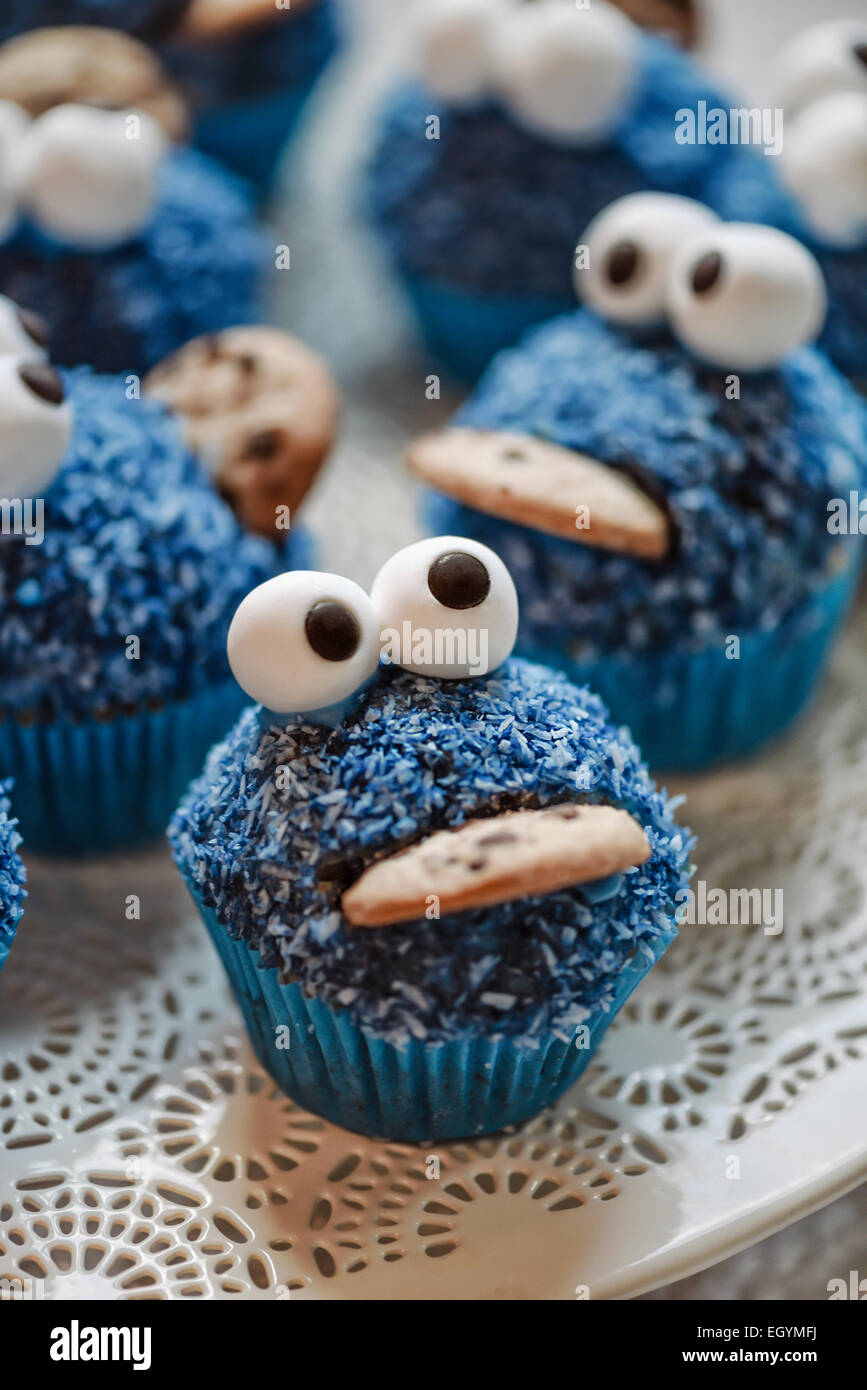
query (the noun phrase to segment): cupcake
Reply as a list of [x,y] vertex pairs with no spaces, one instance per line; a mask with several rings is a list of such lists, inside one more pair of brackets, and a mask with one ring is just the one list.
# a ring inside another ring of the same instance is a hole
[[262,277],[271,252],[255,222],[249,195],[241,183],[202,154],[175,143],[185,131],[186,108],[153,55],[135,39],[103,29],[69,27],[27,34],[0,45],[0,292],[39,311],[51,326],[55,361],[69,366],[85,362],[99,370],[142,372],[193,336],[257,319]]
[[0,971],[5,963],[12,945],[22,912],[25,890],[26,872],[18,851],[22,839],[17,830],[17,820],[12,816],[10,798],[12,781],[0,782]]
[[780,52],[775,79],[775,99],[784,118],[784,138],[778,159],[765,161],[777,178],[744,178],[734,187],[723,170],[711,194],[721,215],[770,223],[796,236],[811,249],[821,268],[828,288],[828,313],[820,343],[841,371],[860,382],[867,383],[867,19],[840,21],[803,30]]
[[617,201],[591,224],[577,253],[576,285],[589,307],[555,319],[497,358],[450,428],[415,442],[410,464],[431,489],[427,516],[432,531],[448,528],[494,547],[510,568],[521,599],[520,653],[564,668],[572,679],[598,690],[616,719],[628,725],[652,767],[694,769],[749,753],[787,726],[808,701],[856,585],[861,555],[857,500],[867,470],[867,418],[861,401],[822,353],[804,345],[820,328],[824,298],[820,272],[806,249],[779,230],[719,222],[706,210],[668,196],[644,194]]
[[275,6],[274,0],[193,0],[182,21],[161,49],[168,65],[190,97],[195,113],[194,140],[198,147],[240,173],[254,184],[260,197],[267,194],[280,156],[317,80],[339,45],[338,7],[333,0],[298,0]]
[[419,80],[395,89],[386,104],[365,180],[366,207],[404,283],[430,347],[458,375],[473,380],[497,351],[516,341],[525,329],[571,307],[569,260],[576,232],[617,196],[653,189],[708,201],[712,176],[725,167],[727,196],[735,199],[742,171],[750,188],[772,162],[739,145],[678,142],[679,113],[728,104],[685,55],[660,36],[643,32],[603,0],[582,8],[556,0],[516,5],[513,0],[421,0],[411,38]]
[[[0,396],[4,425],[0,449],[4,503],[0,541],[0,773],[16,779],[16,807],[27,843],[51,852],[83,852],[144,842],[162,833],[178,798],[213,742],[229,728],[242,703],[225,661],[225,638],[231,615],[250,587],[307,558],[308,548],[286,498],[299,498],[313,478],[305,455],[305,480],[292,480],[290,452],[267,454],[268,432],[279,442],[273,409],[274,379],[283,371],[272,330],[245,330],[218,336],[159,370],[142,397],[133,377],[103,376],[83,367],[59,374],[45,361],[22,355],[20,337],[39,325],[4,300],[0,306]],[[200,462],[183,439],[182,424],[189,437],[208,438]],[[283,422],[289,439],[296,407],[286,402]],[[251,392],[261,379],[261,431]],[[282,459],[285,487],[278,505],[275,478]],[[197,411],[182,422],[163,403]],[[235,502],[239,515],[261,534],[244,529],[224,497]],[[266,505],[272,507],[270,532],[265,525]],[[263,494],[258,505],[254,498],[256,478]]]
[[293,1100],[349,1129],[404,1140],[439,1140],[489,1132],[522,1121],[556,1099],[582,1071],[613,1015],[672,940],[692,840],[673,820],[674,803],[654,788],[636,747],[592,694],[546,668],[509,657],[518,619],[514,587],[503,564],[486,547],[452,536],[411,545],[386,562],[368,595],[350,581],[325,574],[284,575],[249,594],[233,619],[227,650],[236,678],[260,705],[245,710],[173,817],[169,834],[174,854],[230,978],[261,1063]]

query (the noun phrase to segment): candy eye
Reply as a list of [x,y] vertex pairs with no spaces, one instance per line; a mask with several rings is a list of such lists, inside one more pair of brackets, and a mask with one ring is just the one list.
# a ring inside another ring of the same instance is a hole
[[675,195],[640,193],[620,198],[608,206],[591,223],[581,240],[586,251],[586,264],[580,255],[576,255],[574,278],[577,294],[608,321],[633,325],[649,325],[664,320],[667,280],[672,259],[684,239],[718,222],[715,215],[700,203]]
[[421,541],[400,550],[381,568],[372,585],[371,596],[381,628],[384,659],[420,675],[449,679],[481,676],[501,665],[512,652],[517,632],[518,602],[514,584],[503,562],[489,548],[466,538],[440,537]]
[[25,197],[32,216],[49,235],[77,247],[97,249],[113,246],[138,232],[149,220],[156,196],[156,184],[167,141],[156,121],[142,112],[121,113],[71,104],[53,108],[30,126],[25,153]]
[[514,118],[534,132],[557,141],[589,141],[612,130],[623,112],[635,78],[638,49],[636,29],[624,15],[601,0],[581,9],[558,0],[537,0],[533,5],[523,5],[501,18],[494,35],[492,50],[493,81]]
[[860,246],[867,235],[867,94],[850,92],[821,98],[800,111],[788,124],[780,161],[782,179],[798,200],[802,214],[816,236],[835,246]]
[[827,96],[848,93],[867,93],[867,21],[848,19],[812,26],[802,30],[781,50],[777,64],[774,84],[777,104],[783,107],[788,118],[811,103]]
[[45,355],[49,341],[49,331],[47,323],[39,314],[27,309],[21,308],[12,300],[0,294],[0,354],[11,354],[33,358]]
[[287,714],[323,709],[346,699],[362,686],[376,668],[380,656],[379,622],[366,592],[350,580],[338,576],[311,571],[297,571],[275,577],[256,588],[240,604],[230,626],[227,645],[229,662],[236,681],[253,700],[278,713]]
[[494,27],[503,17],[503,0],[421,0],[412,17],[414,44],[421,76],[429,88],[447,101],[458,103],[470,102],[480,97],[486,89],[490,75],[490,51]]
[[34,498],[42,496],[55,475],[67,448],[72,424],[72,411],[65,401],[62,380],[46,361],[27,360],[11,355],[5,355],[0,358],[0,492],[5,497]]
[[683,344],[713,365],[749,370],[776,367],[791,351],[815,337],[822,325],[826,300],[820,269],[808,251],[790,235],[767,227],[749,224],[725,224],[700,234],[683,247],[672,265],[668,294],[668,310],[672,328]]

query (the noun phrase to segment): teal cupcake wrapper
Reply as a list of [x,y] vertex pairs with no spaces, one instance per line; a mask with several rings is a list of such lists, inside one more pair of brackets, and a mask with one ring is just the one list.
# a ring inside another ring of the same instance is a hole
[[519,639],[518,652],[527,658],[562,669],[576,684],[587,685],[605,701],[615,722],[627,725],[650,767],[663,771],[696,771],[751,754],[787,729],[813,698],[828,660],[833,640],[851,605],[861,572],[862,547],[852,547],[846,569],[818,591],[789,619],[769,631],[752,630],[740,634],[740,658],[728,659],[722,644],[695,652],[657,651],[644,656],[612,655],[588,661],[571,660],[566,653]]
[[467,290],[425,277],[403,274],[403,282],[425,341],[430,351],[454,376],[468,383],[475,382],[498,351],[514,344],[532,327],[576,307],[573,300],[556,296],[526,295],[505,295]]
[[74,722],[67,720],[27,725],[8,720],[0,724],[0,774],[15,777],[16,811],[27,846],[48,853],[74,854],[132,847],[161,837],[184,789],[200,770],[209,749],[227,731],[247,701],[243,693],[231,679],[180,702],[169,703],[155,710],[120,716],[101,722],[93,719]]
[[400,1141],[442,1141],[495,1132],[526,1120],[558,1099],[583,1072],[613,1017],[677,934],[674,927],[654,940],[652,957],[636,954],[621,972],[610,1011],[593,1011],[584,1022],[589,1034],[586,1047],[550,1036],[538,1038],[538,1047],[521,1038],[490,1039],[481,1034],[468,1034],[454,1041],[430,1043],[410,1038],[402,1047],[372,1036],[347,1013],[305,994],[299,983],[282,983],[278,968],[261,968],[257,952],[230,934],[187,877],[188,886],[232,986],[259,1061],[280,1088],[301,1106],[349,1130]]

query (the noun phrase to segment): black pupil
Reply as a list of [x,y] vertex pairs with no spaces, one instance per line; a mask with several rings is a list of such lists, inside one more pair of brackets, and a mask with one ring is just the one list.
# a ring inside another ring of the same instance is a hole
[[719,280],[722,269],[722,256],[717,252],[709,252],[699,259],[693,268],[692,277],[692,288],[696,294],[703,294],[710,290]]
[[313,605],[307,613],[305,621],[305,633],[311,649],[324,660],[335,662],[348,660],[358,649],[361,637],[360,625],[355,615],[341,603],[331,600],[322,600]]
[[606,264],[606,272],[610,283],[616,286],[620,286],[628,282],[634,276],[639,260],[639,253],[638,248],[634,242],[626,240],[615,244],[608,253]]
[[42,315],[28,309],[19,308],[18,317],[20,324],[29,337],[40,347],[48,347],[50,334],[47,322]]
[[38,362],[20,364],[18,371],[20,378],[29,389],[37,396],[51,404],[60,405],[64,399],[64,391],[62,382],[56,371],[46,363]]
[[485,565],[477,557],[461,552],[451,552],[443,555],[433,562],[428,571],[428,586],[435,599],[445,607],[457,610],[470,609],[482,603],[490,591],[490,576]]

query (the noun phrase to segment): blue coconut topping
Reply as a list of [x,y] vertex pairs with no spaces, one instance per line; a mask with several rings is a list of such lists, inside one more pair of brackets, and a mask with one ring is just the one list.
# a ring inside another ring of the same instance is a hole
[[[688,59],[664,40],[642,34],[637,87],[620,125],[604,146],[572,147],[553,143],[519,128],[501,106],[491,103],[472,109],[451,109],[420,85],[404,86],[390,97],[368,170],[365,194],[369,212],[397,262],[405,271],[475,291],[560,297],[570,304],[572,248],[591,218],[616,197],[651,188],[706,200],[711,172],[725,164],[731,188],[737,186],[737,168],[746,163],[758,178],[768,160],[745,147],[677,144],[675,113],[704,99],[711,105],[728,105]],[[434,113],[440,118],[439,139],[426,139],[427,120]]]
[[[674,802],[655,788],[627,732],[613,728],[599,699],[547,669],[513,659],[491,677],[455,683],[420,678],[394,668],[383,668],[338,730],[315,727],[298,718],[260,727],[258,708],[246,710],[224,743],[217,746],[172,821],[169,836],[179,865],[200,902],[214,910],[227,931],[258,949],[261,968],[279,967],[315,996],[348,1013],[373,1034],[400,1045],[410,1037],[438,1041],[482,1029],[488,1036],[569,1037],[591,1010],[610,1006],[620,971],[636,950],[652,961],[654,948],[671,933],[675,894],[685,884],[692,838],[673,821]],[[643,867],[627,872],[617,890],[594,905],[580,888],[404,925],[370,929],[350,928],[340,909],[340,895],[370,862],[434,831],[497,811],[576,800],[606,801],[627,808],[647,832],[653,854]]]
[[625,470],[666,507],[673,522],[674,550],[657,563],[585,546],[493,518],[445,498],[432,497],[428,518],[433,533],[473,536],[499,552],[513,575],[521,602],[521,639],[531,647],[567,648],[573,657],[590,659],[611,650],[642,652],[661,644],[692,651],[746,629],[771,629],[797,611],[828,579],[858,537],[843,539],[828,532],[828,502],[867,484],[867,414],[860,399],[820,352],[807,348],[792,354],[779,370],[741,376],[741,399],[726,399],[726,372],[700,365],[667,334],[643,343],[582,310],[538,328],[517,348],[498,356],[454,423],[476,428],[513,430],[544,438]]
[[153,36],[179,19],[191,0],[4,0],[3,13],[0,17],[0,41],[34,29],[63,24],[106,26],[143,36]]
[[269,92],[307,85],[325,66],[337,48],[337,22],[333,0],[320,0],[311,7],[299,12],[284,7],[257,25],[232,35],[230,41],[203,43],[173,39],[166,44],[162,56],[177,78],[182,80],[195,105],[258,99]]
[[196,335],[256,320],[262,278],[269,252],[263,232],[257,227],[246,185],[194,150],[176,149],[164,161],[153,219],[140,235],[115,249],[90,252],[60,246],[40,236],[26,223],[0,250],[0,290],[18,303],[41,312],[52,332],[52,360],[67,365],[86,363],[102,371],[143,371]]
[[12,780],[0,781],[0,968],[2,968],[11,946],[22,911],[25,892],[26,873],[18,851],[22,839],[17,830],[17,820],[12,818],[10,796]]
[[[246,592],[284,566],[270,542],[244,533],[182,440],[177,422],[154,400],[129,400],[123,377],[98,377],[85,368],[65,373],[65,386],[74,411],[74,426],[66,457],[44,499],[44,542],[28,546],[23,536],[0,536],[0,711],[4,716],[75,717],[178,698],[228,677],[224,641],[231,616]],[[139,638],[139,659],[128,658],[130,636]]]

